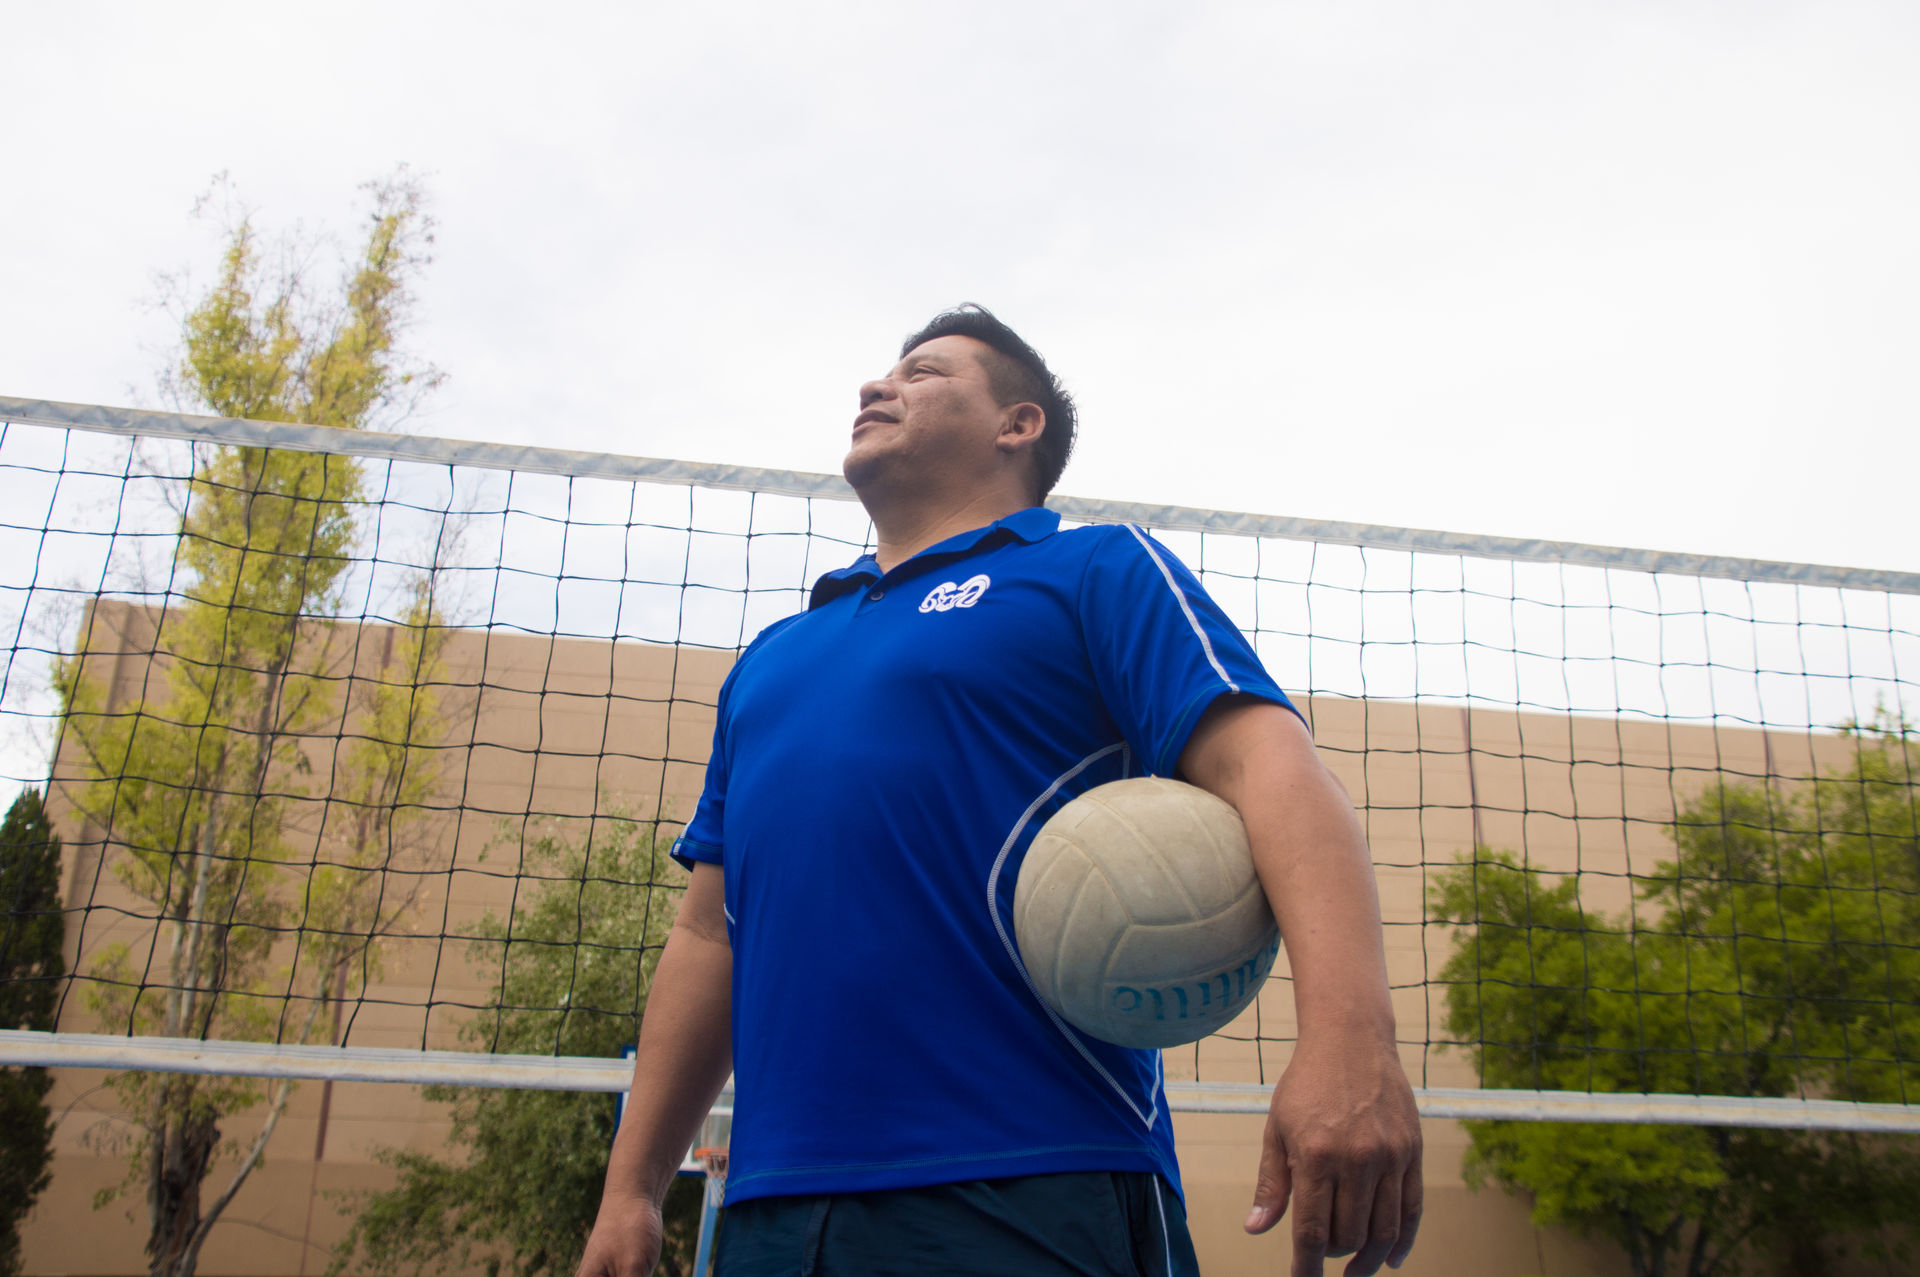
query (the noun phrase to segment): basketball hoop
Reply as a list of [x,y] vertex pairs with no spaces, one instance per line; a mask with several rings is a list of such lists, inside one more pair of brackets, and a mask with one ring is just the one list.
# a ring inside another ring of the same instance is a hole
[[727,1147],[697,1147],[693,1152],[694,1158],[703,1165],[706,1175],[708,1200],[715,1208],[723,1204],[728,1161]]
[[725,1185],[729,1155],[725,1146],[702,1146],[692,1150],[691,1158],[705,1169],[706,1183],[696,1251],[695,1274],[699,1277],[706,1277],[711,1260],[718,1213],[724,1202]]

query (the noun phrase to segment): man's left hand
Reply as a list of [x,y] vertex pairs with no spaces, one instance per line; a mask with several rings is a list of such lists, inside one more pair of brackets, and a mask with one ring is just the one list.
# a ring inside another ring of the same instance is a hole
[[1321,1277],[1324,1259],[1352,1254],[1346,1277],[1377,1273],[1382,1262],[1397,1269],[1412,1249],[1422,1207],[1422,1137],[1412,1091],[1391,1046],[1303,1040],[1275,1090],[1270,1106],[1253,1206],[1245,1225],[1249,1233],[1264,1233],[1293,1208],[1293,1277]]
[[1325,1257],[1355,1255],[1345,1272],[1355,1277],[1403,1262],[1412,1246],[1421,1208],[1421,1132],[1410,1086],[1398,1060],[1380,914],[1370,854],[1350,797],[1321,760],[1301,719],[1276,703],[1236,696],[1217,699],[1198,724],[1181,758],[1180,773],[1235,807],[1245,824],[1257,872],[1284,937],[1300,1032],[1297,1049],[1272,1098],[1249,1232],[1265,1232],[1293,1207],[1294,1277],[1322,1277]]

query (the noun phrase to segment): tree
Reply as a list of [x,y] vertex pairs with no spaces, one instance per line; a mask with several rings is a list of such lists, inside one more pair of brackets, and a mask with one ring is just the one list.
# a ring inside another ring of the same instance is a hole
[[[329,999],[358,991],[378,966],[378,938],[409,902],[387,879],[395,857],[431,842],[419,807],[437,779],[431,745],[443,727],[434,687],[446,633],[431,568],[412,581],[384,655],[368,656],[365,628],[337,623],[354,564],[361,469],[348,457],[222,446],[203,453],[183,491],[169,608],[159,614],[146,692],[134,707],[118,706],[84,652],[61,667],[63,785],[78,814],[105,832],[118,882],[150,907],[156,930],[143,945],[112,944],[92,958],[93,1006],[118,1031],[186,1037],[312,1042]],[[409,364],[399,346],[431,234],[420,187],[404,172],[372,186],[367,240],[336,295],[316,295],[306,278],[306,253],[288,249],[270,272],[250,218],[231,225],[216,282],[183,316],[180,354],[165,383],[173,397],[217,414],[354,429],[391,420],[439,377]],[[188,1074],[127,1073],[110,1080],[132,1118],[127,1183],[144,1185],[153,1277],[190,1277],[208,1233],[265,1152],[292,1085]],[[221,1119],[266,1101],[266,1118],[224,1187],[204,1206],[200,1195],[221,1138]],[[328,777],[328,816],[315,831],[304,817],[316,777]]]
[[[380,1149],[376,1157],[399,1173],[395,1187],[348,1198],[354,1222],[335,1254],[330,1273],[457,1271],[481,1264],[495,1277],[568,1277],[577,1266],[597,1211],[615,1127],[614,1096],[540,1091],[427,1087],[427,1098],[452,1103],[451,1154],[441,1157],[405,1147]],[[545,881],[505,922],[490,914],[476,929],[471,961],[498,974],[487,1008],[462,1028],[462,1038],[479,1050],[611,1057],[636,1040],[648,989],[682,881],[653,825],[616,818],[592,822],[597,836],[578,846],[552,831],[528,843],[524,871]],[[677,1277],[691,1268],[700,1204],[699,1184],[678,1182],[666,1203],[667,1237],[659,1271]]]
[[[65,970],[62,954],[64,919],[57,888],[62,847],[48,820],[39,790],[25,789],[12,803],[0,828],[0,904],[6,911],[0,922],[0,1029],[50,1031],[55,1027],[58,997]],[[46,1068],[0,1066],[0,1277],[13,1277],[21,1271],[19,1226],[50,1179],[53,1125],[45,1099],[52,1082]]]
[[[1798,788],[1718,784],[1683,809],[1676,823],[1677,856],[1636,882],[1636,909],[1616,919],[1582,908],[1576,879],[1543,874],[1485,847],[1434,886],[1434,916],[1467,928],[1444,970],[1449,1034],[1470,1044],[1483,1087],[1815,1097],[1914,1102],[1920,1086],[1920,856],[1915,856],[1916,742],[1898,724],[1848,732],[1858,747],[1852,765]],[[1850,1236],[1872,1251],[1899,1244],[1882,1235],[1920,1200],[1920,1154],[1913,1142],[1795,1131],[1469,1121],[1468,1180],[1533,1194],[1535,1222],[1604,1235],[1624,1246],[1637,1274],[1709,1277],[1752,1255],[1779,1255],[1796,1275],[1824,1272]]]

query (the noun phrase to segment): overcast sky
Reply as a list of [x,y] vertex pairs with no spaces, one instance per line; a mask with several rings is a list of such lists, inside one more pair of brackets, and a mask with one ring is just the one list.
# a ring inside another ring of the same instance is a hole
[[1076,495],[1920,571],[1914,500],[1920,458],[1920,5],[1860,2],[1166,3],[435,5],[335,4],[11,5],[1,147],[16,178],[0,212],[0,395],[148,406],[170,322],[151,308],[156,270],[211,272],[218,227],[187,215],[214,173],[228,170],[263,227],[357,228],[356,185],[405,161],[429,176],[440,234],[412,340],[450,379],[415,428],[434,434],[822,471],[837,471],[861,381],[886,369],[900,338],[941,306],[972,299],[991,306],[1047,354],[1082,401],[1083,444],[1060,489]]

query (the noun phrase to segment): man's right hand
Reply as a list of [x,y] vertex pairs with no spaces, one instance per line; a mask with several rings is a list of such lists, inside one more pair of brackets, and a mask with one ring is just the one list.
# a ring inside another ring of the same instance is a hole
[[659,1259],[663,1242],[663,1219],[659,1207],[645,1196],[604,1196],[578,1270],[577,1277],[650,1277]]
[[649,1277],[659,1261],[663,1242],[662,1203],[682,1160],[731,1070],[730,1011],[731,952],[725,924],[723,877],[718,865],[697,864],[654,973],[639,1037],[626,1109],[609,1157],[606,1186],[577,1277]]

